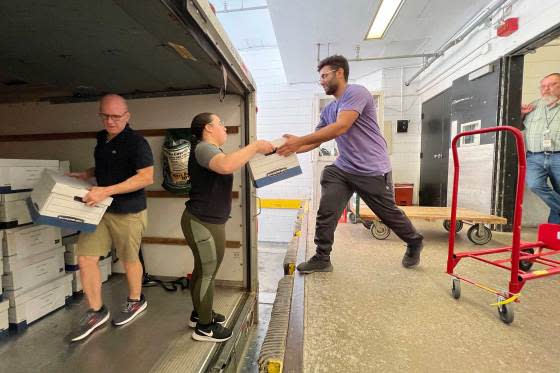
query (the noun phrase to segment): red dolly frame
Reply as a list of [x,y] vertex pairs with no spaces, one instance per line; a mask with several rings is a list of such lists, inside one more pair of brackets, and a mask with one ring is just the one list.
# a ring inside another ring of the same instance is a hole
[[[497,305],[501,320],[509,325],[513,320],[513,311],[512,302],[517,301],[521,291],[526,281],[560,273],[560,261],[551,259],[550,256],[560,254],[560,225],[552,224],[543,224],[539,226],[537,242],[527,243],[520,240],[523,198],[526,170],[526,158],[524,142],[522,133],[516,128],[509,126],[503,126],[464,132],[459,134],[452,139],[452,147],[454,166],[454,175],[450,226],[454,227],[456,223],[457,201],[460,168],[457,150],[457,142],[461,137],[501,131],[511,132],[515,136],[518,160],[518,170],[512,240],[512,246],[465,252],[455,252],[455,231],[450,229],[447,268],[447,273],[453,277],[452,290],[453,297],[457,299],[460,297],[460,280],[461,280],[498,295]],[[471,258],[510,271],[509,291],[496,290],[454,273],[454,269],[462,258]],[[502,253],[511,252],[510,258],[496,260],[485,259],[484,256]],[[546,269],[531,272],[529,271],[533,263],[544,265]]]

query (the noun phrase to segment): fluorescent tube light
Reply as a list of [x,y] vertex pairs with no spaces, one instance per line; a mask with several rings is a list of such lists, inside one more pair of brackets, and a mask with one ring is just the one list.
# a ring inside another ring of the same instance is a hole
[[365,39],[381,39],[392,22],[395,18],[402,5],[404,2],[404,0],[381,0],[381,3],[375,16],[372,23],[368,33]]

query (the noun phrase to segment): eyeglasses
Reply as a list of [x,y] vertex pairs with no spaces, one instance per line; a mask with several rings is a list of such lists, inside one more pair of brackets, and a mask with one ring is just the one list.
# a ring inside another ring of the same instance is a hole
[[121,115],[115,115],[102,113],[98,113],[99,117],[103,120],[105,121],[110,119],[113,121],[117,121],[123,118],[128,112],[126,112]]
[[335,72],[339,69],[335,69],[333,70],[327,71],[327,72],[320,75],[320,77],[319,81],[323,81],[327,78],[330,73]]

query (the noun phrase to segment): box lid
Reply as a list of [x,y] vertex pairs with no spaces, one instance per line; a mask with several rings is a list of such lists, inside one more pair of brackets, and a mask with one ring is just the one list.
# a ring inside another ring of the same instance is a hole
[[[32,195],[37,195],[54,193],[73,197],[74,198],[83,198],[88,192],[88,188],[92,187],[92,185],[84,181],[52,171],[52,170],[45,169],[38,184],[33,191]],[[99,205],[109,206],[113,200],[109,196],[108,198],[100,202]]]

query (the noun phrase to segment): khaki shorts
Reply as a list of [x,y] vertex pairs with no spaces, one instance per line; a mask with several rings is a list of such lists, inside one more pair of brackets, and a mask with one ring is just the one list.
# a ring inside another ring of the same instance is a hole
[[120,260],[133,262],[139,259],[138,253],[139,253],[142,236],[147,227],[147,209],[136,213],[118,214],[106,212],[94,232],[80,234],[78,239],[77,252],[78,256],[107,256],[113,245],[116,249],[117,256]]

